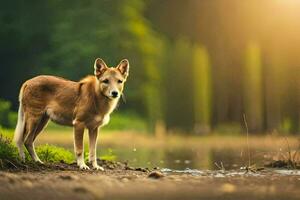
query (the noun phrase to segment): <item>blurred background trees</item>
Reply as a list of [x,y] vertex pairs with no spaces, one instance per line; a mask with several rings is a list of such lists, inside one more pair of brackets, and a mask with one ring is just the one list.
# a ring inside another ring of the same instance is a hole
[[237,0],[162,0],[110,0],[64,1],[56,0],[47,2],[32,0],[1,1],[0,14],[0,58],[0,97],[12,103],[12,110],[17,110],[19,88],[25,80],[39,74],[49,74],[62,76],[76,81],[84,76],[93,72],[92,65],[96,57],[102,57],[109,66],[115,66],[123,58],[128,58],[131,65],[130,77],[125,90],[126,101],[117,112],[134,114],[147,121],[149,130],[153,130],[157,122],[163,122],[168,130],[179,130],[184,132],[205,134],[214,131],[240,131],[243,126],[242,115],[246,113],[250,131],[258,133],[277,130],[283,133],[300,133],[300,13],[299,15],[300,3],[296,1],[262,0],[241,1]]

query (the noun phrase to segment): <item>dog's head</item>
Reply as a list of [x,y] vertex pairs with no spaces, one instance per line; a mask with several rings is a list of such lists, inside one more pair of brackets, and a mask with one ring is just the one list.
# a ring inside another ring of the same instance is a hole
[[124,84],[129,74],[129,63],[127,59],[123,59],[116,67],[107,67],[107,66],[103,60],[99,58],[98,57],[95,61],[94,68],[94,73],[98,81],[98,86],[102,94],[112,100],[113,99],[119,99],[123,92]]

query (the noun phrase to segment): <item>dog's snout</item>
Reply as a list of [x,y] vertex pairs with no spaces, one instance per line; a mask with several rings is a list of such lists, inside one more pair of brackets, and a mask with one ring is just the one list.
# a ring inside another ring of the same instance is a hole
[[111,94],[113,98],[119,97],[118,96],[118,92],[116,91],[112,91]]

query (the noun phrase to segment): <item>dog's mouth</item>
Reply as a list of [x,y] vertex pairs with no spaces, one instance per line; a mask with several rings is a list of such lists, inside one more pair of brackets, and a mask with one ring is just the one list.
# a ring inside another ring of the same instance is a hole
[[119,96],[109,96],[108,98],[112,100],[120,99],[119,98]]
[[104,97],[105,97],[109,100],[116,100],[120,98],[120,95],[108,95],[104,93],[102,93]]

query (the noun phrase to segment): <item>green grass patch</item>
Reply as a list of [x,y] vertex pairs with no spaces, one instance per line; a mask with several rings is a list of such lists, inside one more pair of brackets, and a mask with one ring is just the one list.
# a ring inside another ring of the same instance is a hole
[[[41,145],[36,148],[36,152],[41,160],[46,163],[61,163],[61,162],[69,164],[74,163],[75,159],[73,152],[64,148],[53,145],[45,144],[46,145]],[[26,166],[21,161],[19,157],[18,151],[16,147],[12,142],[11,137],[7,137],[0,134],[0,169],[4,169],[17,168]],[[116,160],[116,156],[114,154],[112,149],[108,149],[108,151],[105,155],[101,156],[101,159],[109,161],[112,161]],[[35,164],[31,159],[27,151],[25,150],[26,159],[26,163],[31,166]],[[87,149],[85,152],[85,157],[88,157]],[[7,135],[12,136],[9,132]]]
[[[11,139],[0,134],[0,169],[8,169],[13,168],[24,167],[25,165],[21,161],[19,157],[18,151],[15,145],[13,144]],[[55,163],[62,162],[69,164],[73,162],[74,162],[74,156],[72,152],[61,147],[46,144],[46,145],[37,146],[36,151],[41,160],[46,163]],[[26,152],[26,163],[33,164],[34,164],[29,156],[28,152],[24,151]]]
[[101,156],[101,159],[104,160],[111,161],[115,161],[117,157],[114,153],[112,149],[110,148],[109,148],[107,153],[106,154]]
[[19,160],[17,148],[13,145],[12,146],[11,140],[1,135],[0,136],[0,158],[1,164],[5,164],[3,163],[10,161],[14,162],[18,162]]
[[137,115],[133,113],[122,113],[114,112],[116,113],[112,113],[111,118],[109,124],[104,127],[103,129],[106,130],[128,130],[143,131],[147,131],[147,124],[144,119]]
[[61,147],[53,146],[55,145],[51,145],[45,144],[47,145],[44,145],[37,147],[36,151],[39,157],[43,162],[50,163],[60,162],[62,161],[69,164],[73,162],[74,162],[74,156],[72,152]]
[[12,111],[11,108],[11,103],[8,101],[1,99],[0,100],[0,126],[2,126],[8,128],[12,128],[16,125],[17,119],[17,113]]
[[1,137],[3,137],[7,139],[12,140],[14,133],[14,129],[7,129],[0,126],[0,133]]

